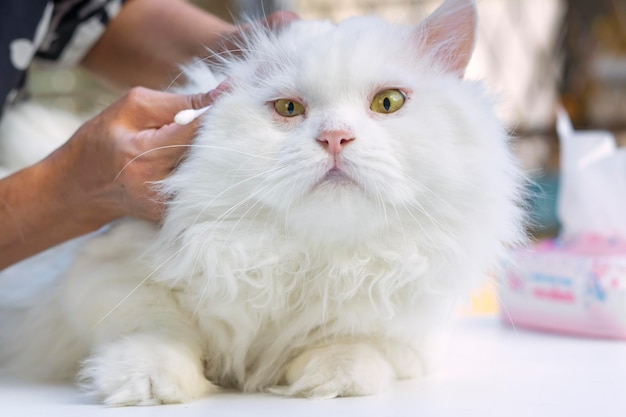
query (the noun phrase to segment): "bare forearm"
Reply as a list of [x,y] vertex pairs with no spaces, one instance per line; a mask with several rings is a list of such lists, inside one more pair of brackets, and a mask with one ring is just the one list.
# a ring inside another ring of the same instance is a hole
[[20,171],[0,181],[0,270],[12,264],[62,242],[95,230],[110,220],[104,210],[94,210],[88,206],[92,203],[89,196],[77,191],[77,187],[70,184],[69,174],[59,159],[54,155],[35,165]]
[[194,57],[203,57],[207,55],[206,47],[213,48],[218,46],[222,37],[235,31],[234,26],[182,0],[133,0],[127,2],[118,15],[109,25],[105,33],[83,60],[83,64],[87,69],[100,76],[123,86],[142,86],[159,89],[168,85],[180,71],[179,66],[187,62]]

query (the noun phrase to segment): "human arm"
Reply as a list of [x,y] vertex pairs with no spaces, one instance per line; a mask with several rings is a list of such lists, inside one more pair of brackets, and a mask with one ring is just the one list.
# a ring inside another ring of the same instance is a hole
[[212,93],[190,96],[170,94],[139,88],[132,89],[122,98],[82,126],[65,144],[39,163],[24,169],[0,181],[0,270],[18,261],[59,243],[92,231],[119,217],[131,216],[157,221],[162,217],[162,202],[151,184],[166,177],[181,159],[197,126],[197,122],[182,127],[172,123],[174,115],[182,109],[205,107],[226,87],[222,85]]
[[[177,111],[185,109],[205,107],[220,92],[219,88],[213,95],[189,97],[139,89],[135,89],[80,128],[67,143],[41,162],[0,181],[0,269],[54,245],[94,230],[119,217],[132,216],[159,221],[163,205],[149,182],[165,178],[183,155],[194,133],[197,122],[184,127],[171,124]],[[154,88],[166,85],[179,70],[177,65],[196,56],[206,54],[205,46],[217,48],[221,35],[233,35],[234,27],[180,0],[130,0],[122,9],[101,38],[83,60],[84,66],[103,77],[124,86],[141,85]],[[268,17],[267,25],[274,27],[294,19],[295,15],[278,13]],[[163,145],[168,149],[150,151]]]
[[[212,15],[183,0],[128,0],[117,15],[109,24],[105,33],[84,58],[82,64],[86,69],[99,76],[122,86],[141,86],[160,89],[167,87],[180,73],[180,65],[188,63],[192,58],[206,58],[209,53],[207,48],[216,51],[232,48],[234,44],[224,41],[237,34],[238,30],[235,26]],[[269,27],[274,28],[296,19],[296,15],[289,12],[275,12],[268,16],[265,22]]]

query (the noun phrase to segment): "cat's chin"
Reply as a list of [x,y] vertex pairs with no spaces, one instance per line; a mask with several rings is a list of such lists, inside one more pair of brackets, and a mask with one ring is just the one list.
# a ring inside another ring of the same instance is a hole
[[309,241],[326,245],[331,244],[348,244],[361,242],[379,232],[384,225],[384,216],[377,210],[378,206],[367,197],[360,186],[348,177],[337,173],[332,173],[316,184],[302,202],[293,206],[288,213],[288,223],[291,232]]

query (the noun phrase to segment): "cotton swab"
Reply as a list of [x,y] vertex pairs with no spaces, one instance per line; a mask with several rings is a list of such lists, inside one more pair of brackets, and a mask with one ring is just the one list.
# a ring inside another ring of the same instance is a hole
[[199,109],[188,109],[180,111],[176,114],[174,118],[174,122],[179,125],[186,125],[190,123],[209,109],[211,107],[210,105]]

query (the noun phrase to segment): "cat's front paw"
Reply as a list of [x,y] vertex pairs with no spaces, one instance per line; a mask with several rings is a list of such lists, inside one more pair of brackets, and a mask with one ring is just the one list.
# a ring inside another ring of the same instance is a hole
[[111,406],[144,405],[153,405],[169,403],[181,403],[206,395],[217,388],[205,378],[200,357],[194,348],[173,340],[163,340],[151,335],[140,334],[130,336],[102,347],[84,362],[78,377],[80,385],[89,393],[102,398],[104,403]]
[[379,351],[365,344],[355,343],[340,344],[317,348],[306,351],[296,358],[287,366],[284,376],[285,386],[277,386],[269,391],[279,394],[315,398],[332,398],[336,397],[372,395],[383,391],[394,376],[393,369]]

